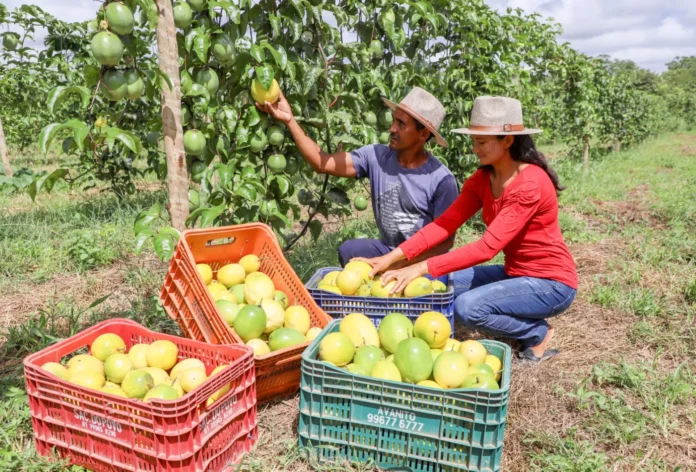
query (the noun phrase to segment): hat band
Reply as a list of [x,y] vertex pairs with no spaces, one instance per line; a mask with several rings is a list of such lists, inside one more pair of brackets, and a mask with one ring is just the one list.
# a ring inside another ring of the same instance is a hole
[[509,132],[524,131],[525,129],[524,124],[505,124],[502,126],[488,126],[474,125],[470,125],[469,129],[472,131],[493,132]]

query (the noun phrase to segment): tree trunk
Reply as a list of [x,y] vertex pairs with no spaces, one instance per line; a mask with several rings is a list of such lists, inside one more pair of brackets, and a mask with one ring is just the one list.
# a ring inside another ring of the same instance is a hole
[[12,177],[13,175],[11,168],[10,163],[5,137],[2,120],[0,116],[0,155],[5,174],[8,177]]
[[589,163],[590,143],[589,136],[585,134],[584,139],[583,161],[584,170],[587,171],[589,167]]
[[621,151],[621,142],[618,138],[614,141],[613,150],[616,154],[617,153]]
[[173,14],[173,8],[170,0],[159,0],[157,4],[159,12],[157,31],[157,39],[160,69],[169,76],[173,85],[173,89],[164,86],[162,101],[162,118],[167,164],[167,175],[169,195],[169,211],[173,227],[181,231],[185,229],[185,222],[189,215],[188,198],[188,175],[183,140],[183,131],[181,113],[181,100],[178,49]]

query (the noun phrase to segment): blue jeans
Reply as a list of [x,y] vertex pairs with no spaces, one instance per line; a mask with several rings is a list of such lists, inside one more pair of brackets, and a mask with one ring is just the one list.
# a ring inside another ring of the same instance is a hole
[[[372,258],[381,256],[391,252],[392,249],[380,240],[372,239],[353,239],[345,242],[339,247],[338,252],[339,264],[343,267],[353,258],[359,257]],[[446,285],[448,284],[449,276],[445,275],[437,278]],[[428,274],[427,277],[433,279]]]
[[502,265],[477,266],[454,273],[454,314],[469,328],[484,330],[494,334],[519,340],[523,349],[539,344],[547,334],[548,326],[546,319],[557,315],[568,309],[577,294],[576,290],[560,282],[548,279],[529,277],[511,277],[506,274]]

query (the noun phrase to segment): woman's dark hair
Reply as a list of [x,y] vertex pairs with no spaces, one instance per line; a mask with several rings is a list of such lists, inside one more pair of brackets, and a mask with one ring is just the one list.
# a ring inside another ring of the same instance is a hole
[[[533,138],[529,135],[515,135],[513,143],[509,149],[511,156],[514,161],[522,162],[536,165],[542,168],[548,175],[558,193],[566,188],[561,186],[559,178],[555,171],[549,165],[544,155],[536,149]],[[497,139],[502,140],[506,136],[497,136]],[[484,166],[491,168],[493,166]]]

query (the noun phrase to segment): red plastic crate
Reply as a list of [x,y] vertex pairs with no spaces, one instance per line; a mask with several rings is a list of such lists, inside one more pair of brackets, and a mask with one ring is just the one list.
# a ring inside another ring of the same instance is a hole
[[[112,319],[96,325],[70,338],[24,358],[25,376],[31,416],[38,453],[49,456],[53,449],[75,464],[97,471],[222,471],[229,465],[240,461],[242,456],[251,450],[258,436],[255,373],[252,349],[239,345],[216,346],[151,331],[130,320]],[[223,370],[194,390],[178,400],[145,402],[141,400],[128,399],[77,386],[59,378],[40,368],[45,362],[59,362],[65,357],[88,348],[97,337],[105,333],[115,333],[124,339],[128,349],[135,344],[164,339],[174,342],[179,350],[179,358],[198,358],[205,364],[208,376],[219,365],[230,364]],[[206,403],[209,396],[226,384],[231,384],[230,391],[207,408]]]
[[[243,225],[215,228],[196,229],[183,232],[170,263],[160,297],[166,311],[180,326],[185,334],[193,339],[214,344],[244,343],[235,332],[223,319],[196,268],[196,264],[203,263],[210,265],[214,273],[226,264],[235,263],[248,254],[256,254],[261,260],[260,270],[271,278],[277,290],[283,291],[288,297],[291,305],[302,305],[308,310],[313,326],[324,327],[333,319],[318,306],[286,259],[274,233],[269,226],[259,223],[252,223]],[[257,399],[259,404],[294,393],[299,389],[301,356],[309,342],[255,358],[257,381]]]

